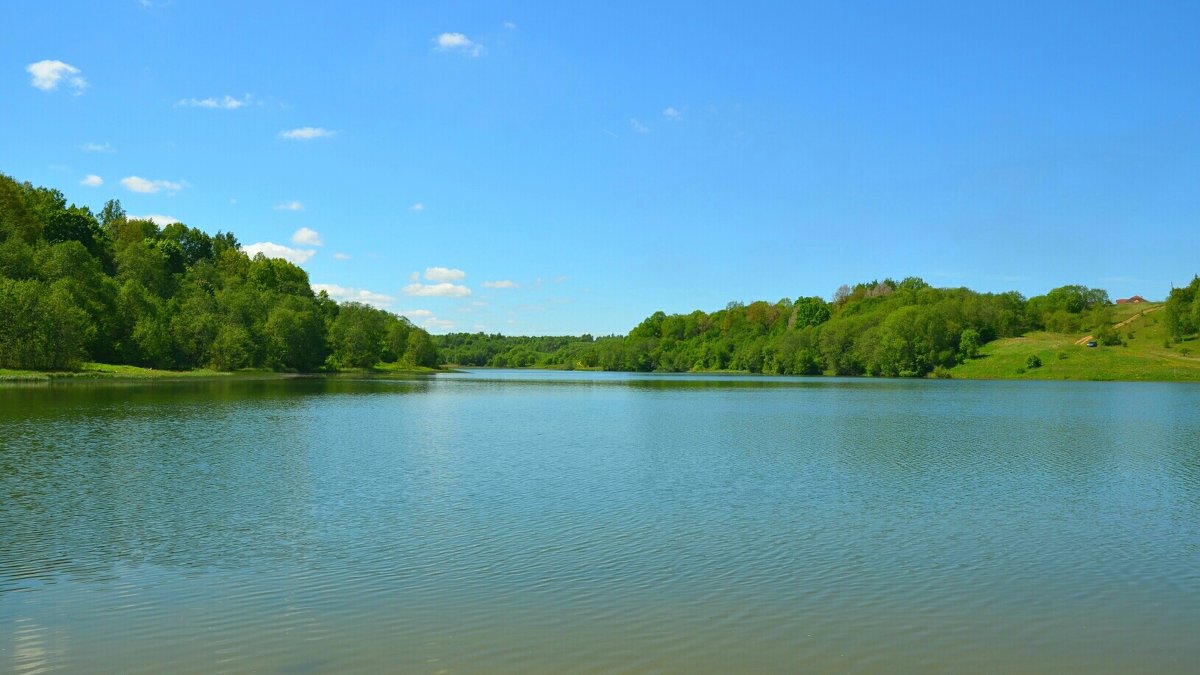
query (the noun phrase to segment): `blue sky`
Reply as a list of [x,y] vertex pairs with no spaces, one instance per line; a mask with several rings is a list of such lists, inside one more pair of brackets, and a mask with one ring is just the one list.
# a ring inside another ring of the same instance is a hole
[[533,334],[624,333],[653,311],[716,310],[729,302],[831,294],[840,284],[916,275],[935,285],[1035,295],[1070,282],[1159,299],[1200,271],[1200,4],[1194,3],[678,3],[347,3],[96,0],[85,2],[16,2],[0,31],[0,173],[63,190],[69,200],[97,209],[117,197],[131,215],[170,217],[211,232],[232,229],[246,248],[291,257],[336,298],[372,301],[431,329]]

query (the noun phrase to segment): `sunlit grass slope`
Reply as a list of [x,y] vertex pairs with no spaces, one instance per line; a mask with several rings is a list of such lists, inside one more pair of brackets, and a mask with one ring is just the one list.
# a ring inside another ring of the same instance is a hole
[[[982,347],[980,358],[968,361],[950,370],[952,377],[978,379],[1101,380],[1177,380],[1200,381],[1200,341],[1169,342],[1163,314],[1152,305],[1131,306],[1121,305],[1114,307],[1113,319],[1115,324],[1133,319],[1116,330],[1122,341],[1122,345],[1089,347],[1075,343],[1085,335],[1036,332],[1021,337],[996,340]],[[1040,367],[1030,367],[1030,356],[1036,356],[1041,363]]]

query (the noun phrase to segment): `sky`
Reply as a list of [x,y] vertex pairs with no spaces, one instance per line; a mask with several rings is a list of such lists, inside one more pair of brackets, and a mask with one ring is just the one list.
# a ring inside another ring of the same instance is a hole
[[100,0],[10,2],[0,32],[0,173],[60,190],[74,203],[98,209],[115,197],[129,214],[235,234],[248,252],[289,258],[334,298],[377,304],[431,330],[514,334],[624,334],[652,312],[715,311],[729,302],[832,295],[840,285],[917,275],[935,286],[1037,295],[1067,283],[1107,289],[1114,299],[1135,294],[1159,300],[1200,271],[1200,3],[1017,2],[803,3],[257,2],[209,0]]

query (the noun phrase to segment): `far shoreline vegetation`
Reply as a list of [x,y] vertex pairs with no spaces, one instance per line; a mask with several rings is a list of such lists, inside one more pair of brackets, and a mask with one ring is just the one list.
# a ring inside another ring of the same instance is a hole
[[723,310],[677,314],[654,313],[624,336],[509,336],[479,333],[432,335],[401,316],[360,303],[336,301],[312,290],[307,273],[289,261],[245,254],[232,232],[209,233],[178,223],[161,228],[151,221],[127,218],[119,202],[111,199],[99,214],[67,203],[61,191],[20,183],[0,173],[0,382],[90,379],[270,378],[355,373],[379,376],[432,372],[453,366],[579,370],[1000,379],[1200,381],[1200,276],[1184,287],[1172,289],[1165,302],[1113,302],[1105,290],[1070,284],[1028,299],[1017,293],[981,293],[964,288],[934,288],[917,277],[841,286],[831,302],[817,296],[728,304]]

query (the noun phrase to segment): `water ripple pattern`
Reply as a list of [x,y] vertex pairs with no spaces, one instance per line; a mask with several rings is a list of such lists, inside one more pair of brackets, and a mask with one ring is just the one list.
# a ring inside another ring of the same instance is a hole
[[359,379],[0,387],[0,672],[530,673],[765,672],[935,673],[1195,672],[1200,647],[1200,387],[1168,384],[911,381],[481,371],[405,381]]

